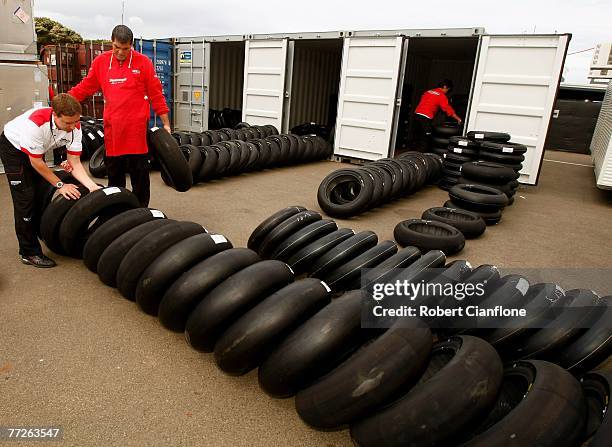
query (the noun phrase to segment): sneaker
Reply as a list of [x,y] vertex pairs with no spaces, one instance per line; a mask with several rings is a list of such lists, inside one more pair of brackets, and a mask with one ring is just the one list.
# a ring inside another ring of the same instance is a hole
[[57,266],[56,262],[46,256],[41,254],[42,255],[21,256],[21,260],[23,264],[32,265],[39,268],[51,268]]

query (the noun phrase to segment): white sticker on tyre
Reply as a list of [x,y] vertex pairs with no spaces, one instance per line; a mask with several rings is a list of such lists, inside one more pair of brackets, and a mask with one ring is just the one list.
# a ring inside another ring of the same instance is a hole
[[91,140],[95,140],[95,136],[91,133],[86,134],[88,135]]
[[330,287],[324,282],[322,280],[321,283],[328,293],[332,292],[331,291]]
[[104,192],[107,196],[110,195],[116,194],[122,191],[121,190],[119,187],[108,187],[103,189]]
[[520,278],[515,287],[524,297],[529,287],[529,283],[524,278]]
[[463,149],[461,148],[455,148],[454,147],[453,152],[461,154],[463,151]]
[[287,268],[288,268],[292,275],[295,275],[295,273],[293,269],[287,264],[286,263]]
[[478,133],[480,134],[475,134],[474,137],[476,139],[484,139],[484,134],[482,134]]
[[102,131],[98,130],[97,132],[99,136],[104,137],[104,133]]
[[222,235],[214,234],[216,235],[211,235],[211,239],[216,243],[214,244],[218,244],[227,242],[227,239]]
[[153,127],[152,126],[151,131],[153,131],[153,132],[159,129],[158,127]]
[[511,147],[503,147],[502,150],[503,153],[513,153],[514,151],[515,150]]
[[150,211],[153,217],[158,218],[165,218],[165,217],[164,213],[159,210],[154,209],[150,210]]
[[466,141],[462,140],[458,142],[458,145],[466,147],[468,146],[468,141]]

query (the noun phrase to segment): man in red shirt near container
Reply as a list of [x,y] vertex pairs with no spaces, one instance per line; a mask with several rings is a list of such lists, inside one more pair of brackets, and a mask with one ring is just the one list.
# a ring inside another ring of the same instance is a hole
[[439,110],[441,109],[450,117],[454,119],[460,124],[462,121],[449,104],[447,94],[453,89],[453,84],[451,80],[444,80],[438,84],[437,88],[426,91],[422,96],[420,101],[415,111],[417,137],[419,142],[419,149],[423,152],[427,152],[429,148],[429,139],[432,132],[432,122]]
[[105,162],[110,186],[126,187],[126,173],[129,173],[132,187],[142,206],[148,206],[150,195],[149,162],[147,140],[147,129],[151,105],[160,118],[166,131],[171,132],[168,115],[169,109],[164,98],[160,81],[157,77],[152,62],[144,55],[132,49],[133,33],[127,26],[119,25],[113,29],[111,37],[113,48],[94,59],[87,77],[68,92],[80,102],[102,89],[105,101],[104,118]]

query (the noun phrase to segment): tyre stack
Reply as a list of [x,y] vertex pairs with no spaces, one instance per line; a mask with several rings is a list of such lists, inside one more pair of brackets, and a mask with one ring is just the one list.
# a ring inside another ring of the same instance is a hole
[[515,170],[500,164],[487,161],[477,161],[462,164],[461,176],[457,179],[459,184],[472,184],[482,186],[486,186],[494,188],[505,194],[509,199],[507,205],[510,206],[514,201],[514,196],[519,187],[518,178],[520,174]]
[[508,205],[509,201],[508,196],[497,188],[475,184],[458,184],[449,189],[449,196],[450,200],[444,203],[444,207],[454,209],[460,209],[470,211],[478,215],[484,220],[487,225],[495,225],[500,222],[502,215],[502,210]]
[[479,143],[479,160],[490,162],[502,165],[512,169],[518,173],[522,169],[527,147],[522,144],[510,142],[511,137],[508,133],[480,131],[471,131],[467,133],[468,138]]
[[345,218],[354,216],[394,200],[405,197],[419,190],[427,184],[437,183],[442,171],[442,158],[438,155],[431,153],[407,152],[394,159],[386,158],[373,162],[368,163],[361,167],[353,169],[342,169],[332,172],[323,179],[318,189],[317,198],[321,209],[332,217]]
[[479,151],[479,144],[467,138],[459,136],[453,136],[449,138],[448,150],[444,155],[444,164],[443,175],[438,185],[441,189],[448,190],[459,182],[461,175],[461,168],[464,163],[467,163],[478,159]]
[[438,126],[433,126],[432,131],[430,145],[430,151],[443,157],[447,153],[451,144],[450,137],[461,135],[462,128],[455,123],[445,123]]
[[104,145],[104,129],[102,120],[97,120],[89,119],[81,121],[82,139],[82,149],[81,160],[89,160],[99,148]]

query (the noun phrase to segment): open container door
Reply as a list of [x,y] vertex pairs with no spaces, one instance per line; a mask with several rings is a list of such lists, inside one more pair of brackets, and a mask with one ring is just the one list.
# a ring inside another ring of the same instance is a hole
[[481,130],[507,132],[512,136],[512,141],[525,144],[528,148],[519,180],[522,183],[536,185],[543,157],[544,145],[568,45],[571,35],[488,35],[482,36],[466,130]]
[[245,46],[245,66],[242,120],[253,125],[261,125],[272,124],[280,131],[283,126],[283,109],[285,94],[285,86],[287,58],[288,39],[255,40],[247,40]]
[[398,81],[403,51],[404,37],[350,37],[344,39],[344,44],[334,151],[335,156],[373,160],[388,157],[397,99]]
[[181,39],[175,43],[175,59],[174,64],[175,70],[174,119],[174,126],[176,130],[200,132],[208,128],[209,99],[210,61],[210,43],[202,41],[191,41],[187,39]]

